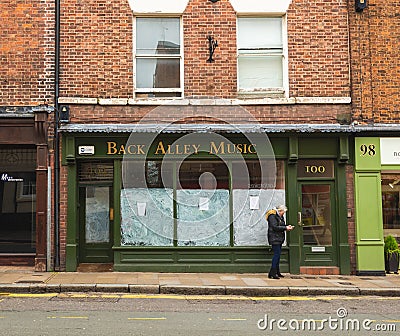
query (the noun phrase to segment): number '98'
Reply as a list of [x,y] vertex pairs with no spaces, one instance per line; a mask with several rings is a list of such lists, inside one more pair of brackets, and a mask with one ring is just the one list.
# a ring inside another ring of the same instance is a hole
[[360,146],[360,150],[363,156],[367,155],[372,156],[374,156],[376,153],[375,149],[375,145],[371,144],[369,145],[363,144]]

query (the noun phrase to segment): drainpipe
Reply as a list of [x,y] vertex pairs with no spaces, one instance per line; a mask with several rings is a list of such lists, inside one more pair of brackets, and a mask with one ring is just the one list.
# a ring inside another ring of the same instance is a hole
[[55,148],[54,153],[54,244],[55,248],[54,261],[54,269],[59,271],[60,265],[60,258],[59,229],[60,225],[59,218],[59,202],[60,196],[59,192],[60,174],[60,168],[59,164],[60,158],[60,148],[59,150],[60,141],[58,132],[60,115],[59,110],[59,105],[58,101],[59,95],[60,49],[60,0],[55,0],[55,71],[54,69],[55,77],[55,83],[54,94],[55,104],[54,137],[54,144]]

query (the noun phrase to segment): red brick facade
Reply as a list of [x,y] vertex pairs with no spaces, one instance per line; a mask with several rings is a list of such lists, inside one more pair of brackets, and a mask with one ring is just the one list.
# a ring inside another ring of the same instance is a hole
[[[61,97],[124,98],[132,98],[134,89],[133,85],[132,30],[132,21],[133,15],[127,0],[108,2],[91,0],[81,4],[78,0],[63,1],[61,39]],[[350,97],[349,58],[347,16],[347,7],[345,2],[332,2],[320,1],[311,3],[303,0],[293,0],[287,15],[289,73],[290,97]],[[201,0],[191,0],[183,13],[184,65],[184,97],[203,96],[232,99],[237,98],[236,21],[237,15],[228,0],[222,0],[216,4]],[[215,53],[215,63],[207,63],[208,53],[207,35],[211,35],[219,41]]]
[[351,49],[352,87],[353,116],[355,120],[365,123],[398,123],[400,119],[400,103],[398,97],[398,93],[400,85],[400,56],[398,50],[399,46],[400,16],[400,5],[394,1],[369,0],[367,8],[362,12],[358,13],[354,12],[354,1],[349,0]]
[[7,0],[0,3],[1,18],[0,23],[0,105],[17,106],[30,106],[52,104],[54,99],[54,21],[54,3],[46,0],[38,1],[29,1],[21,0],[11,1]]
[[60,86],[61,96],[107,98],[132,97],[133,91],[132,37],[132,12],[126,0],[120,1],[106,1],[92,0],[88,1],[74,0],[70,0],[62,2],[61,21],[61,79]]

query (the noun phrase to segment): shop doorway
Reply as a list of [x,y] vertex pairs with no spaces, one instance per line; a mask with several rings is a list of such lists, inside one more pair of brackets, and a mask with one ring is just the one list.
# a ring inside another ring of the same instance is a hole
[[112,250],[113,240],[113,228],[114,214],[112,194],[112,186],[108,185],[87,185],[79,188],[80,225],[80,262],[87,263],[109,263],[113,261],[113,254]]
[[335,214],[336,205],[335,202],[335,187],[333,182],[298,182],[298,221],[301,249],[301,266],[337,266],[337,237],[336,233],[337,229],[337,220]]

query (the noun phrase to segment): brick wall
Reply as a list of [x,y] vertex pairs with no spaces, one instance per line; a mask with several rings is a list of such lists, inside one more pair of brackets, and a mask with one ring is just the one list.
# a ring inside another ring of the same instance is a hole
[[0,105],[9,106],[19,106],[26,105],[31,106],[53,103],[54,51],[54,6],[53,1],[45,0],[38,1],[16,0],[5,0],[0,2]]
[[[228,0],[223,0],[218,3],[214,4],[208,1],[191,0],[188,5],[183,16],[183,20],[184,26],[183,30],[184,38],[185,96],[205,96],[227,98],[235,97],[237,89],[236,68],[236,15]],[[215,63],[206,63],[209,56],[207,35],[210,35],[218,41],[218,46],[215,51],[214,55]]]
[[61,29],[61,71],[60,96],[113,98],[124,97],[131,97],[133,92],[132,39],[132,13],[127,0],[67,0],[62,2]]
[[289,75],[291,96],[297,97],[306,96],[319,96],[323,97],[350,96],[349,73],[349,49],[347,11],[346,0],[333,1],[327,0],[308,1],[302,0],[293,0],[288,12],[288,23]]
[[361,13],[354,13],[354,1],[349,0],[351,42],[352,94],[354,116],[355,120],[371,123],[398,123],[400,119],[400,102],[398,98],[400,83],[400,55],[398,51],[399,46],[400,22],[400,4],[394,1],[369,0],[367,8]]
[[59,238],[60,238],[59,242],[60,264],[60,270],[65,271],[66,263],[66,252],[67,230],[67,217],[68,197],[68,193],[67,180],[68,176],[67,172],[68,168],[67,166],[60,166],[60,196],[59,205],[60,209],[59,226]]
[[156,122],[166,123],[191,117],[191,122],[204,123],[207,117],[211,116],[225,122],[236,123],[241,123],[245,122],[252,123],[256,122],[265,123],[320,123],[336,123],[346,116],[350,117],[350,105],[342,104],[298,104],[294,105],[264,105],[237,107],[233,106],[224,107],[206,106],[162,106],[158,107],[152,106],[111,106],[89,105],[72,105],[70,109],[70,119],[72,123],[88,123],[92,124],[115,123],[135,123],[144,119],[148,122],[158,123]]
[[347,208],[351,210],[352,212],[351,218],[347,218],[348,226],[348,241],[350,248],[350,266],[351,274],[355,274],[356,270],[356,248],[355,243],[356,239],[355,234],[356,234],[355,221],[355,214],[354,191],[354,165],[347,165],[346,170],[346,180],[347,186],[346,184],[347,194]]

